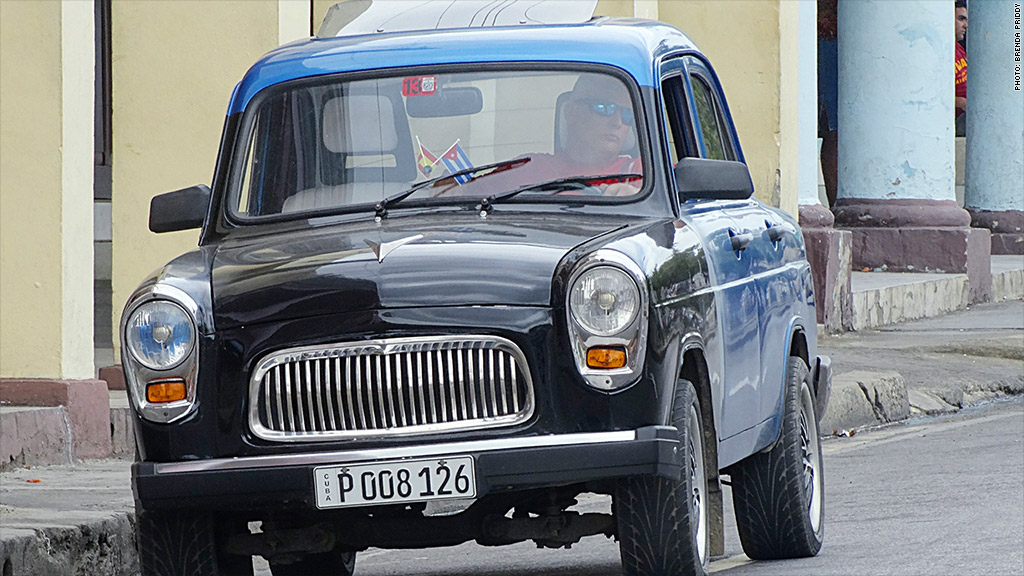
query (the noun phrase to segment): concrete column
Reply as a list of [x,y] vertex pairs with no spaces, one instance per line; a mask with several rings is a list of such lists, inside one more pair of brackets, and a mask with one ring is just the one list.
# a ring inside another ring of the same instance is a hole
[[953,3],[947,0],[862,0],[839,2],[839,138],[838,199],[834,212],[837,226],[853,231],[853,266],[890,271],[968,273],[973,301],[985,300],[991,291],[989,231],[970,228],[970,215],[956,204],[954,188],[953,63],[954,46]]
[[4,462],[18,461],[35,448],[72,447],[68,457],[105,457],[110,455],[109,397],[105,383],[94,379],[93,342],[93,292],[94,14],[94,2],[0,2],[0,83],[3,105],[0,109],[0,243],[0,395],[5,403],[17,406],[58,406],[68,420],[45,418],[55,410],[38,411],[40,417],[19,418],[25,411],[3,414],[0,455]]
[[817,98],[817,11],[815,2],[782,2],[780,6],[782,67],[781,90],[782,143],[782,187],[796,189],[799,208],[799,219],[813,276],[817,321],[831,331],[844,330],[844,316],[850,324],[850,233],[834,229],[834,215],[820,200],[818,191]]
[[653,20],[659,20],[659,12],[658,8],[659,0],[633,0],[633,16],[637,18],[641,18]]
[[968,98],[965,206],[972,215],[973,225],[992,230],[992,254],[1024,254],[1024,89],[1021,78],[1022,62],[1022,0],[986,0],[970,3],[970,51],[968,59]]
[[278,0],[278,40],[281,45],[297,40],[309,38],[316,31],[310,29],[312,22],[312,3],[308,0]]
[[0,256],[4,268],[0,283],[0,377],[70,379],[93,379],[93,164],[94,18],[92,2],[3,2],[0,20],[2,47],[1,84],[3,92],[0,176]]

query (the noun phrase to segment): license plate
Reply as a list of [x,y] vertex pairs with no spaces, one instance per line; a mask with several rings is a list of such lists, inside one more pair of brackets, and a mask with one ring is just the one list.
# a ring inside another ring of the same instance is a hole
[[320,467],[314,469],[314,487],[317,507],[321,509],[449,499],[461,499],[476,497],[476,483],[473,457],[467,456],[413,460],[399,460],[361,464]]

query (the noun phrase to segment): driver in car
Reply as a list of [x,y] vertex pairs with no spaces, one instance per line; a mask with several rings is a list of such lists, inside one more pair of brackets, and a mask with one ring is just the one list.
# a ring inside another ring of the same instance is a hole
[[[594,177],[593,181],[584,182],[593,190],[609,196],[622,196],[636,194],[642,177],[641,158],[628,155],[636,143],[635,118],[629,91],[621,81],[610,75],[587,73],[580,76],[563,105],[557,128],[554,154],[530,153],[515,160],[523,160],[511,166],[500,168],[485,177],[473,180],[458,190],[447,189],[443,193],[449,195],[479,195],[478,185],[491,192],[514,190],[520,187],[563,178]],[[567,185],[559,194],[581,194],[580,188]]]
[[[625,155],[635,145],[635,117],[629,92],[621,81],[609,75],[585,74],[578,79],[563,109],[564,128],[561,132],[561,148],[557,142],[554,155],[543,154],[531,155],[531,161],[526,168],[537,181],[564,177],[642,174],[641,159]],[[637,188],[625,182],[614,182],[601,187],[604,195],[628,195],[636,192]]]

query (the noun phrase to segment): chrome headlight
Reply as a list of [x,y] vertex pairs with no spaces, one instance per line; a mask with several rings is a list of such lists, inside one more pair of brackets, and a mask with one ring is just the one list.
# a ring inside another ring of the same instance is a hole
[[643,271],[634,261],[619,251],[605,248],[588,255],[579,262],[569,280],[566,301],[568,332],[577,368],[589,385],[597,389],[610,392],[622,389],[636,382],[640,378],[646,347],[648,312],[647,285]]
[[597,266],[588,270],[576,278],[570,293],[570,309],[574,319],[587,331],[597,336],[612,336],[621,332],[631,324],[636,317],[640,306],[640,293],[635,281],[621,269],[611,266]]
[[196,408],[196,387],[198,372],[201,311],[193,298],[181,289],[169,285],[157,284],[137,291],[129,301],[122,318],[122,358],[129,396],[142,417],[153,422],[168,423],[181,419]]
[[133,311],[126,324],[125,334],[127,347],[134,359],[147,368],[160,371],[172,369],[178,365],[188,356],[195,344],[195,327],[191,316],[177,304],[164,300],[152,300],[141,305]]

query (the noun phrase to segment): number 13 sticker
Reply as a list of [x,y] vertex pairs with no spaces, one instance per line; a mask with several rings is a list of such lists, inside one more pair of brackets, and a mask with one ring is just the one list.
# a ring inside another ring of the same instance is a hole
[[417,77],[407,77],[402,80],[402,92],[403,96],[407,97],[431,95],[435,93],[436,89],[436,76],[421,76]]

